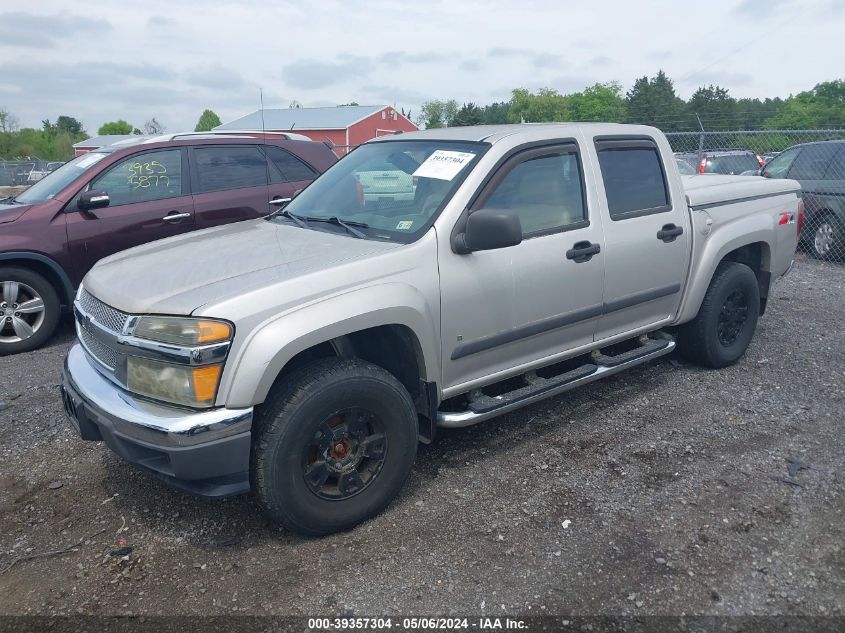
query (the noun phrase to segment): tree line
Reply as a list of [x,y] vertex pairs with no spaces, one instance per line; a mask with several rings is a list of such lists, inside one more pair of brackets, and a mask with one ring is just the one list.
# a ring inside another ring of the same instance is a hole
[[[90,137],[83,127],[82,122],[75,117],[64,115],[59,116],[55,122],[43,119],[41,128],[21,128],[16,117],[4,108],[0,107],[0,159],[37,159],[51,161],[66,161],[74,156],[73,145]],[[139,128],[122,119],[103,123],[97,130],[97,135],[156,135],[164,133],[167,128],[153,116]],[[207,109],[199,116],[195,131],[208,131],[221,123],[220,118],[211,110]]]
[[417,122],[421,127],[430,128],[470,125],[539,122],[591,121],[636,123],[652,125],[666,132],[738,130],[816,129],[845,128],[845,80],[836,80],[820,83],[811,89],[785,98],[733,98],[728,89],[715,85],[699,87],[686,102],[676,94],[673,81],[661,70],[653,77],[642,76],[626,93],[618,82],[597,83],[579,92],[564,94],[547,87],[533,92],[523,88],[513,89],[510,100],[480,106],[474,103],[459,104],[455,99],[426,101],[421,107]]

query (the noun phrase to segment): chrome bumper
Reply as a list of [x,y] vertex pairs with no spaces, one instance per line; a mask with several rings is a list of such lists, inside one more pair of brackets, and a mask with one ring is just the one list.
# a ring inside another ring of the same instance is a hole
[[96,369],[80,344],[75,344],[65,359],[62,393],[66,413],[83,439],[104,442],[126,460],[151,470],[178,487],[207,496],[221,496],[248,491],[249,454],[253,408],[233,409],[219,408],[202,411],[193,411],[166,406],[138,398],[121,389]]

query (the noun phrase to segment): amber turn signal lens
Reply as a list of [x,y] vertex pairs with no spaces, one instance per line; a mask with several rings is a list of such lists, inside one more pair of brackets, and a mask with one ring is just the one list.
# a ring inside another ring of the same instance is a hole
[[193,390],[197,403],[202,404],[212,404],[216,394],[220,376],[221,375],[222,365],[205,366],[193,368],[192,375]]
[[201,320],[198,323],[197,343],[212,343],[222,341],[226,341],[230,339],[232,335],[232,327],[227,323],[219,321]]

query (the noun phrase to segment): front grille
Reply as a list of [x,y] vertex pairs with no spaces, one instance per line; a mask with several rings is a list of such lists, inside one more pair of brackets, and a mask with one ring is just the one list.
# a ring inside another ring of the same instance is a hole
[[77,300],[80,308],[102,326],[114,332],[121,333],[129,315],[111,307],[91,295],[83,288]]
[[97,360],[114,372],[119,362],[119,354],[101,342],[97,339],[81,325],[77,327],[78,335],[86,349]]

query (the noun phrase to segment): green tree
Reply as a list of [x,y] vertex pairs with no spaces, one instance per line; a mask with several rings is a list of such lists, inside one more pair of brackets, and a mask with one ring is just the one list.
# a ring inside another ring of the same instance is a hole
[[60,115],[56,120],[55,127],[58,132],[65,132],[71,137],[77,137],[75,136],[85,135],[82,123],[78,120],[76,118],[64,115]]
[[510,106],[508,102],[496,102],[486,105],[482,110],[482,119],[484,124],[504,124],[508,123],[508,114]]
[[221,125],[221,121],[218,115],[210,109],[205,109],[201,115],[195,127],[195,132],[204,132],[209,131],[218,126]]
[[341,104],[340,103],[338,107],[357,106],[359,106],[359,103],[354,101],[347,103]]
[[417,124],[427,129],[433,129],[452,126],[459,109],[457,102],[453,99],[447,100],[434,100],[423,103],[421,107],[421,113],[417,120]]
[[98,135],[128,135],[133,133],[133,128],[127,121],[120,119],[112,122],[107,122],[100,126],[98,130]]
[[784,102],[782,110],[776,115],[765,122],[763,126],[769,129],[807,129],[838,128],[845,127],[845,80],[835,80],[818,84],[811,90],[802,92],[795,96],[789,98]]
[[622,86],[616,82],[604,83],[606,84],[597,83],[581,92],[575,93],[567,96],[566,101],[570,121],[622,122],[625,118],[625,103],[622,97]]
[[711,85],[706,87],[699,87],[687,103],[689,111],[698,116],[705,130],[726,130],[735,129],[737,125],[737,101],[729,95],[729,90],[718,86]]
[[555,90],[547,88],[540,89],[536,94],[526,89],[521,88],[513,90],[508,112],[508,119],[512,122],[544,122],[565,121],[569,120],[566,98]]
[[693,129],[694,117],[690,117],[686,111],[686,106],[683,100],[677,96],[673,83],[661,69],[651,80],[646,76],[637,79],[631,89],[627,92],[625,100],[625,122],[656,126],[664,131],[679,131]]
[[470,102],[464,104],[457,112],[452,121],[452,125],[457,126],[469,126],[480,125],[483,121],[483,117],[482,110],[475,104]]

